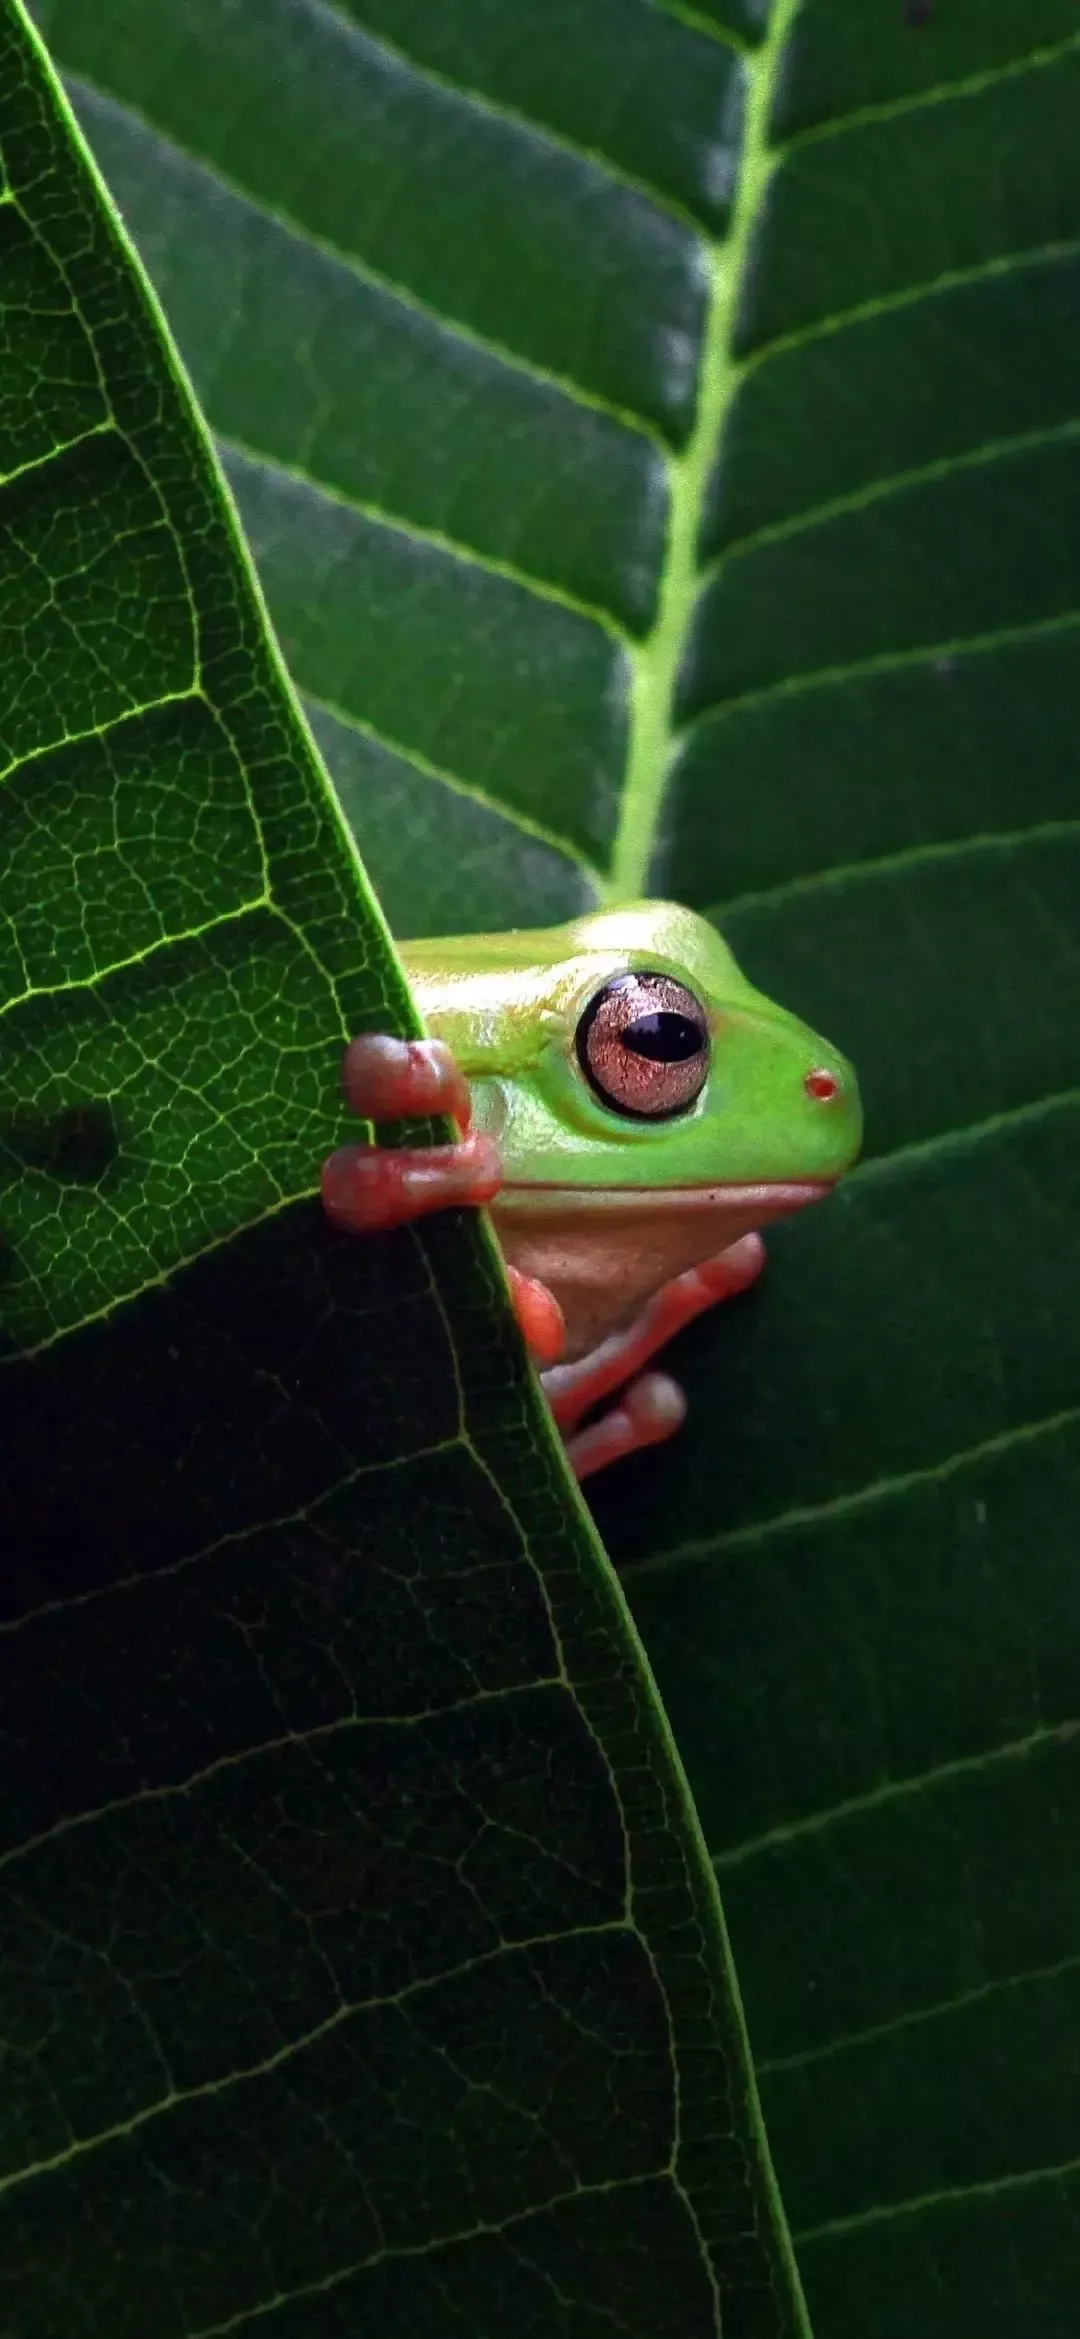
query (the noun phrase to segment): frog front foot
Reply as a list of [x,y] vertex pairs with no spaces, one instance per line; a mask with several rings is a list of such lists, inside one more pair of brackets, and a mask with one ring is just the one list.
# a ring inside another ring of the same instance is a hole
[[448,1115],[460,1126],[461,1141],[450,1145],[380,1149],[367,1143],[337,1149],[324,1163],[321,1182],[322,1200],[332,1223],[352,1231],[373,1232],[386,1230],[438,1210],[458,1205],[483,1206],[495,1197],[503,1181],[498,1147],[486,1136],[470,1133],[471,1106],[469,1086],[447,1046],[438,1040],[404,1041],[379,1033],[354,1038],[345,1052],[342,1077],[346,1102],[357,1115],[373,1123]]

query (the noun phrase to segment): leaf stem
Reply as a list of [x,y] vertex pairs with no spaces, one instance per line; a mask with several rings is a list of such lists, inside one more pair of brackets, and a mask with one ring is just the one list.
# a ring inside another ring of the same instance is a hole
[[701,241],[708,290],[695,422],[684,450],[668,456],[669,518],[665,560],[659,587],[656,624],[641,644],[631,646],[630,735],[626,783],[606,893],[607,901],[627,900],[645,891],[666,787],[677,743],[676,704],[678,681],[703,581],[699,549],[704,504],[725,421],[744,367],[732,352],[743,283],[762,203],[776,159],[767,135],[779,68],[800,0],[776,0],[765,40],[756,52],[746,52],[744,131],[728,234],[717,242]]

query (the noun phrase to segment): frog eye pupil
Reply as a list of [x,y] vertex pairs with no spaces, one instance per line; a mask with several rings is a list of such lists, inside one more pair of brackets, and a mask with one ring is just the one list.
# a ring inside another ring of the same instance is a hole
[[640,1017],[625,1027],[621,1035],[623,1045],[649,1061],[665,1063],[680,1063],[688,1061],[701,1053],[705,1045],[706,1035],[701,1025],[685,1015],[671,1011],[659,1011]]

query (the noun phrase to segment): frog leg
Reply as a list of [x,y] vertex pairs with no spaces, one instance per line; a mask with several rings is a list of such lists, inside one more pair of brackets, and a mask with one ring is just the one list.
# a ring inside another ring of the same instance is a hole
[[[555,1420],[565,1438],[569,1462],[580,1480],[628,1454],[671,1437],[685,1419],[686,1401],[680,1386],[667,1374],[639,1371],[676,1333],[709,1308],[747,1288],[764,1266],[765,1250],[759,1234],[747,1234],[724,1251],[671,1279],[651,1298],[629,1325],[613,1334],[588,1355],[568,1364],[557,1364],[542,1372],[542,1383]],[[616,1405],[581,1432],[576,1427],[586,1411],[628,1382]]]
[[551,1367],[563,1356],[566,1344],[566,1327],[562,1309],[549,1287],[541,1280],[528,1275],[507,1262],[506,1269],[514,1315],[534,1362],[540,1367]]
[[404,1041],[381,1034],[366,1034],[352,1041],[344,1054],[343,1085],[347,1104],[361,1117],[375,1123],[445,1114],[456,1121],[462,1133],[460,1141],[449,1145],[379,1149],[371,1144],[350,1145],[333,1152],[322,1167],[322,1201],[333,1224],[354,1231],[381,1231],[453,1205],[483,1206],[493,1199],[502,1184],[501,1159],[493,1139],[470,1132],[471,1109],[468,1083],[445,1044],[438,1041]]

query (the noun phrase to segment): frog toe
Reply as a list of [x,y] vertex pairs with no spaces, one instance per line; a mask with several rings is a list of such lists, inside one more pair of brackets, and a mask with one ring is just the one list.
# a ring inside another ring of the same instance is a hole
[[666,1441],[681,1428],[687,1411],[685,1395],[677,1382],[667,1374],[654,1371],[643,1374],[627,1388],[616,1405],[597,1421],[567,1440],[567,1457],[579,1481],[641,1449]]

